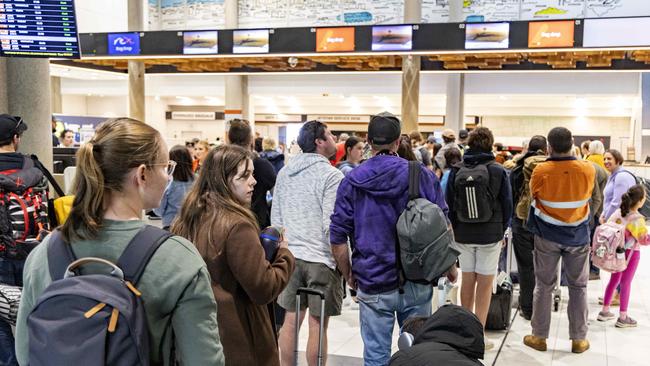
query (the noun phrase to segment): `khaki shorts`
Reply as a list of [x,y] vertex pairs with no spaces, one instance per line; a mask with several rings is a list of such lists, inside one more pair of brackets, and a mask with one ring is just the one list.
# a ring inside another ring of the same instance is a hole
[[[277,302],[281,307],[290,312],[296,312],[296,293],[298,288],[305,287],[322,291],[325,295],[325,316],[332,316],[340,315],[343,295],[342,278],[338,271],[333,270],[326,265],[321,263],[314,263],[296,259],[295,269],[291,277],[287,286],[278,298]],[[321,300],[319,296],[302,294],[300,299],[301,307],[301,311],[308,307],[310,315],[314,317],[320,317]]]

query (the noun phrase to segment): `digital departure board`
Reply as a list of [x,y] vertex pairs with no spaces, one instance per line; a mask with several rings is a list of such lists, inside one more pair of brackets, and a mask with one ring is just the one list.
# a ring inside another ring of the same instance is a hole
[[78,40],[74,6],[74,0],[0,0],[0,33],[1,55],[6,56],[72,58],[78,58],[80,53]]

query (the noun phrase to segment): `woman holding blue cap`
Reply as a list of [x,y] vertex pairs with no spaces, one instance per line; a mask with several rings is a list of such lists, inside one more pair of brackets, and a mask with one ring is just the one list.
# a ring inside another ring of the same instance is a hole
[[272,311],[268,308],[286,286],[293,271],[295,261],[285,240],[281,238],[277,252],[270,262],[266,258],[264,249],[260,241],[260,231],[255,216],[250,208],[253,189],[256,183],[253,177],[253,165],[251,152],[239,146],[223,145],[210,152],[204,160],[200,173],[182,208],[178,219],[172,226],[172,232],[192,240],[205,260],[212,279],[212,286],[218,309],[218,323],[225,357],[226,365],[280,365]]

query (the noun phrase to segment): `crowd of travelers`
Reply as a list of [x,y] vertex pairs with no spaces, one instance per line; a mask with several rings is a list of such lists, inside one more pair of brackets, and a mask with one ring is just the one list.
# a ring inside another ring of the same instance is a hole
[[[633,278],[640,260],[640,247],[650,243],[644,216],[640,212],[646,201],[646,189],[624,165],[622,154],[597,140],[576,145],[571,131],[561,126],[531,137],[518,152],[496,142],[491,129],[480,126],[469,130],[444,130],[440,139],[414,131],[406,134],[398,117],[386,112],[371,117],[366,136],[334,135],[327,124],[315,120],[304,123],[295,142],[301,153],[295,154],[272,138],[257,136],[247,120],[229,120],[226,143],[214,147],[200,139],[169,148],[159,132],[143,122],[123,117],[101,123],[92,139],[79,147],[73,201],[67,220],[47,228],[27,257],[10,257],[8,247],[0,245],[1,284],[23,287],[13,336],[11,324],[0,319],[0,365],[83,364],[94,357],[134,357],[134,364],[189,365],[294,365],[297,328],[307,319],[306,358],[310,366],[327,360],[329,318],[342,314],[344,297],[351,296],[358,303],[364,365],[425,365],[434,357],[449,365],[476,365],[494,345],[484,334],[505,233],[512,229],[512,244],[518,268],[520,316],[530,321],[531,332],[522,342],[537,351],[547,351],[554,290],[562,277],[568,286],[569,333],[574,354],[588,351],[587,285],[600,274],[590,255],[592,240],[606,226],[619,225],[624,235],[621,251],[626,267],[610,276],[597,321],[614,320],[618,329],[638,326],[628,313]],[[419,195],[444,213],[444,227],[454,233],[450,248],[459,261],[440,272],[451,282],[460,281],[460,306],[446,305],[433,312],[433,283],[404,278],[399,252],[397,222],[413,197],[409,189],[416,180]],[[18,149],[27,124],[16,116],[0,115],[0,171],[8,179],[27,167]],[[393,330],[396,320],[401,330],[415,335],[413,346],[392,354]],[[64,345],[69,334],[83,327],[76,339],[90,331],[91,324],[104,324],[108,330],[76,345]],[[269,225],[279,230],[277,250],[269,258],[261,241]],[[118,297],[87,290],[91,286],[102,286],[130,299],[128,311],[122,310]],[[150,209],[162,218],[162,230],[151,228],[141,215]],[[324,302],[316,295],[295,296],[299,288],[307,287],[324,294]],[[122,280],[108,283],[99,277],[116,277]],[[617,316],[610,308],[619,305]]]

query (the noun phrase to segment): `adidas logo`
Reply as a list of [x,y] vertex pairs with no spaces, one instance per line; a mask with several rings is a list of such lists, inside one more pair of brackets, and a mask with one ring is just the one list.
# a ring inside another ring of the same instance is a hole
[[468,181],[473,181],[474,180],[472,176],[470,176],[465,180]]

